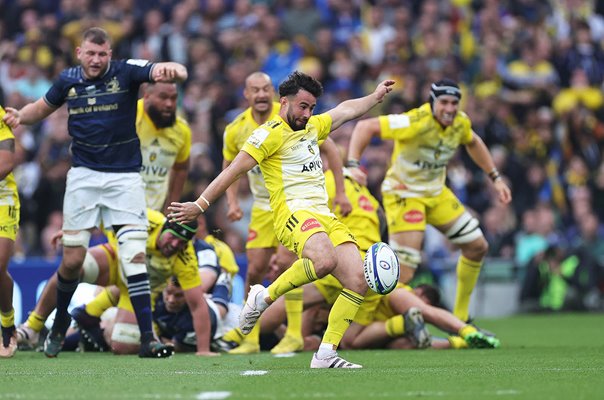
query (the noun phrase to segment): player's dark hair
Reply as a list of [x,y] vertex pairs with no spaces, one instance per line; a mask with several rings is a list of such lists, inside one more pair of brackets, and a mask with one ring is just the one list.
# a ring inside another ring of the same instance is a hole
[[88,41],[95,44],[100,45],[107,43],[111,44],[111,40],[108,33],[103,29],[99,27],[93,27],[86,30],[83,35],[83,41]]
[[286,80],[279,85],[279,93],[280,97],[292,96],[297,94],[302,89],[310,93],[316,98],[320,97],[323,93],[323,88],[321,83],[312,77],[299,71],[295,71],[289,75]]
[[422,289],[422,292],[432,306],[442,308],[440,291],[435,287],[431,285],[427,284],[420,284],[416,286],[416,289]]
[[181,285],[177,277],[175,276],[171,276],[170,280],[173,285],[177,287],[181,287]]

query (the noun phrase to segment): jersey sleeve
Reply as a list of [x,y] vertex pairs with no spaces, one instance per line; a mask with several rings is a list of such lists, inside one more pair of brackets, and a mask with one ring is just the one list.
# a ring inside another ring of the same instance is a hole
[[189,159],[191,147],[191,136],[192,136],[190,127],[184,120],[180,120],[179,123],[181,127],[180,130],[183,136],[183,144],[178,153],[175,160],[176,163],[180,163],[184,162]]
[[409,113],[404,113],[402,114],[392,114],[379,116],[380,134],[381,138],[386,139],[400,140],[401,139],[409,139],[415,135],[415,131],[410,124],[414,116]]
[[152,70],[156,64],[152,63],[147,60],[143,59],[129,59],[124,61],[124,65],[127,69],[132,80],[139,83],[145,82],[149,82],[153,79],[151,79]]
[[63,78],[63,72],[53,83],[44,96],[44,100],[50,107],[57,108],[64,104],[67,96],[66,82]]
[[174,267],[174,274],[177,278],[183,290],[187,290],[201,285],[201,279],[198,271],[197,260],[192,242],[188,242],[187,247],[177,255]]
[[282,144],[282,136],[279,134],[280,130],[272,129],[265,125],[262,126],[253,131],[242,148],[242,151],[244,151],[254,158],[259,165],[264,159],[265,159],[276,152]]
[[12,139],[14,139],[14,135],[13,135],[12,131],[8,125],[6,125],[2,119],[6,112],[5,111],[1,106],[0,109],[0,141]]
[[463,112],[460,112],[464,118],[463,119],[463,132],[459,142],[464,145],[465,145],[469,144],[472,140],[473,139],[473,135],[470,118]]
[[331,131],[332,121],[331,117],[328,113],[325,113],[313,116],[309,119],[309,123],[311,123],[316,127],[318,134],[318,141],[321,143],[326,139]]

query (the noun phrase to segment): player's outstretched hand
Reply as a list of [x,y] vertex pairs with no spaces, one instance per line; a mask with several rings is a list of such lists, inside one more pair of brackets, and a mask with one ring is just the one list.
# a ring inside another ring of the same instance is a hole
[[385,96],[392,91],[392,87],[396,81],[392,80],[384,80],[377,86],[374,92],[375,96],[376,94],[376,100],[379,102],[377,103],[382,102]]
[[494,182],[495,191],[496,190],[497,191],[499,199],[503,204],[508,204],[510,203],[512,199],[511,190],[503,180],[504,179],[499,179]]
[[6,107],[5,110],[6,112],[2,119],[7,125],[13,129],[17,128],[20,124],[20,114],[18,110],[10,107]]
[[175,82],[184,81],[187,77],[187,71],[185,67],[177,63],[173,62],[163,62],[155,65],[152,72],[153,76],[153,80],[157,82]]
[[171,221],[175,221],[179,223],[184,223],[192,221],[196,219],[201,213],[201,209],[193,202],[188,202],[182,203],[176,202],[172,202],[168,209],[169,212],[168,217]]

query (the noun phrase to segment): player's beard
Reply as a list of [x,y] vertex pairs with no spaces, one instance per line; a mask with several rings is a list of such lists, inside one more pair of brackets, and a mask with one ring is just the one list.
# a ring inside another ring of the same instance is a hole
[[171,113],[169,117],[161,113],[156,107],[150,105],[147,109],[147,113],[152,121],[153,121],[156,127],[160,128],[164,128],[172,126],[176,120],[176,112]]
[[293,131],[303,130],[305,128],[306,124],[307,123],[299,123],[297,119],[291,114],[287,113],[287,120],[288,124]]

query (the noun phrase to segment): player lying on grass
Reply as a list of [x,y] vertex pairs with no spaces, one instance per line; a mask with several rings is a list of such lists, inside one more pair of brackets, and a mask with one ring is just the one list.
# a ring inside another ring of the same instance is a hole
[[[184,290],[188,306],[193,311],[198,346],[197,355],[212,355],[209,349],[210,337],[210,328],[208,310],[202,288],[197,258],[191,242],[196,230],[196,223],[187,225],[170,222],[159,212],[148,209],[149,233],[147,244],[147,267],[150,277],[151,290],[155,297],[160,294],[169,277],[176,275]],[[111,350],[117,354],[132,354],[138,352],[139,342],[139,333],[128,293],[118,266],[117,246],[111,239],[109,243],[96,246],[88,250],[80,279],[84,282],[102,286],[117,285],[119,289],[119,300],[111,297],[111,292],[102,291],[107,304],[119,307],[116,322],[111,332],[109,343]],[[47,317],[55,307],[56,301],[55,294],[56,276],[54,274],[45,288],[36,306],[25,324],[18,328],[20,343],[37,343],[37,335],[41,330]],[[82,330],[82,337],[89,342],[95,342],[99,348],[103,348],[103,339],[100,327],[100,316],[107,307],[99,307],[98,303],[93,307],[79,307],[71,311],[74,319]]]

